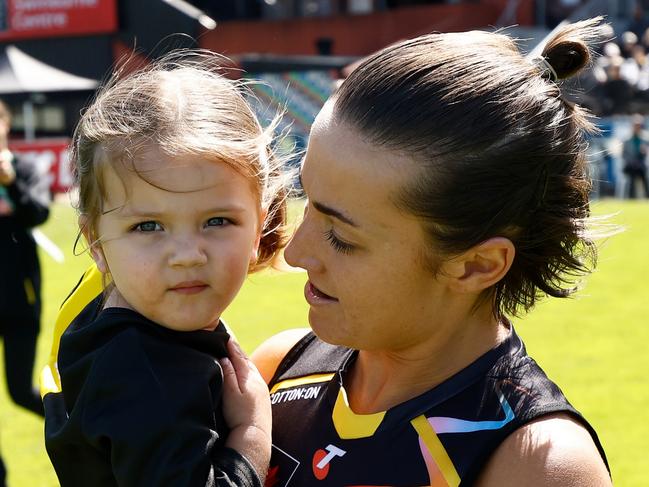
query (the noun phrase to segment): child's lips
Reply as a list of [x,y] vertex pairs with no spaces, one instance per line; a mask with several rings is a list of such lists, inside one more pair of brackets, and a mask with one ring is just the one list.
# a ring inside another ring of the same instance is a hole
[[201,281],[185,281],[177,284],[170,288],[170,290],[177,293],[190,295],[199,293],[203,291],[208,288],[207,284]]

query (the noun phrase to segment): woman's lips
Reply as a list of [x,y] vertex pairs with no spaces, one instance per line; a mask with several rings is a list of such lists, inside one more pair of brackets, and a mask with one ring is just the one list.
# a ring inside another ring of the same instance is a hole
[[334,303],[338,302],[338,299],[328,295],[320,290],[316,287],[309,281],[307,281],[304,292],[305,298],[309,304],[313,305],[317,305]]
[[208,288],[208,285],[200,281],[189,281],[185,282],[182,282],[176,285],[169,290],[176,292],[180,294],[184,294],[188,295],[197,294],[203,291]]

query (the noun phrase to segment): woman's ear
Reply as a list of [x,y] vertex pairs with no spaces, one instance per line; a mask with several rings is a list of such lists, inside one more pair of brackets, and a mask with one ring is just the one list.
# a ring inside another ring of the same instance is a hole
[[444,264],[446,276],[450,278],[451,286],[461,293],[478,293],[493,286],[503,278],[511,267],[515,254],[515,247],[511,240],[504,237],[494,237],[480,243],[462,254],[448,261]]
[[78,224],[81,232],[87,243],[91,255],[99,271],[103,274],[108,273],[108,266],[100,244],[99,243],[89,225],[89,218],[84,214],[78,216]]

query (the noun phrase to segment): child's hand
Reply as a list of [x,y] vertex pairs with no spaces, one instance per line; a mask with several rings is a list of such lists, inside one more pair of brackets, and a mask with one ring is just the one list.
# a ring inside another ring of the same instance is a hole
[[270,458],[271,442],[271,428],[272,422],[269,392],[266,384],[254,365],[243,352],[234,340],[230,339],[227,346],[229,357],[220,360],[224,375],[223,398],[223,410],[224,418],[231,431],[226,441],[226,446],[236,450],[247,458],[253,465],[263,481],[266,474]]

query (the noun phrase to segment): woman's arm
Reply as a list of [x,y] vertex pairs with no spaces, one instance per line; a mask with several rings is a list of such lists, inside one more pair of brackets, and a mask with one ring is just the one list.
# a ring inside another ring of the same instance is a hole
[[612,485],[611,479],[602,459],[588,431],[574,419],[564,414],[555,414],[535,420],[513,432],[497,449],[487,464],[476,485],[480,487],[512,487],[524,485],[528,487],[569,486],[574,487],[608,487]]
[[266,382],[268,384],[273,377],[281,361],[292,347],[311,330],[308,328],[299,328],[297,329],[292,329],[281,332],[269,338],[264,342],[251,354],[250,358],[257,368]]

